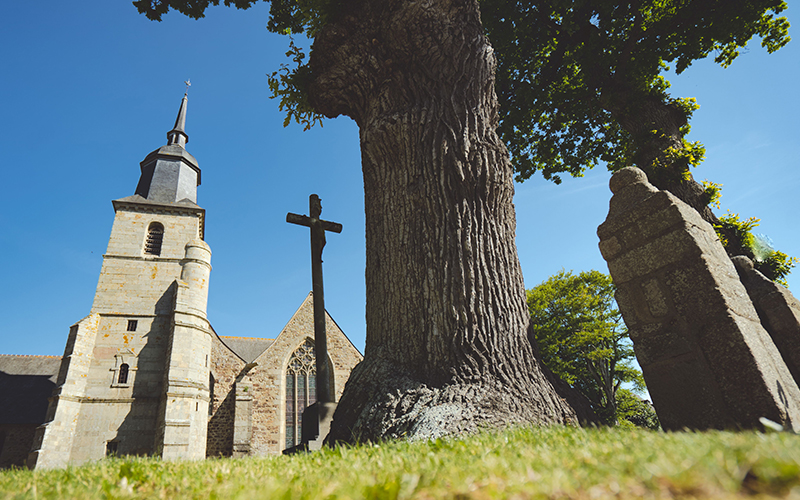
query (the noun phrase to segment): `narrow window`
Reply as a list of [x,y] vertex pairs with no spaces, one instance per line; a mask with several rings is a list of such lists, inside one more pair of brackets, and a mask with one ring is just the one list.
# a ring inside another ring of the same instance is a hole
[[118,384],[126,384],[127,382],[129,370],[129,365],[126,363],[122,363],[124,364],[120,365],[118,377]]
[[163,240],[164,230],[163,225],[157,222],[153,222],[149,225],[145,247],[145,253],[156,256],[160,255]]
[[108,443],[107,441],[106,452],[106,456],[110,457],[115,456],[117,455],[118,451],[118,442],[114,441],[109,441]]
[[2,453],[6,438],[6,431],[0,431],[0,455],[2,455]]
[[214,376],[210,372],[209,377],[209,403],[208,410],[209,416],[213,416],[214,404],[214,400],[215,380]]
[[132,331],[130,332],[136,331],[138,324],[138,320],[128,320],[127,331]]

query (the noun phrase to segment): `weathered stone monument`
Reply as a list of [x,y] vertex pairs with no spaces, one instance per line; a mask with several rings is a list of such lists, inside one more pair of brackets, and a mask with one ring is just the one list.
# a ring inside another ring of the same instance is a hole
[[770,336],[764,329],[745,288],[713,229],[698,213],[670,193],[656,189],[639,169],[627,168],[615,173],[609,185],[613,194],[607,219],[598,229],[599,246],[617,288],[617,300],[634,344],[635,352],[663,427],[667,429],[754,428],[759,426],[759,418],[763,417],[800,431],[800,391]]
[[325,232],[330,231],[341,234],[342,224],[321,220],[321,200],[315,193],[309,196],[309,216],[287,213],[286,222],[309,227],[311,236],[312,284],[314,316],[316,371],[316,402],[308,407],[303,415],[302,436],[301,445],[313,450],[321,448],[324,439],[329,431],[332,418],[336,407],[330,385],[330,368],[328,364],[328,355],[325,318],[324,293],[322,270],[322,252],[326,243]]
[[794,379],[800,387],[800,302],[783,286],[771,280],[755,269],[752,261],[744,256],[737,256],[732,259],[741,280],[746,289],[764,327],[770,335]]

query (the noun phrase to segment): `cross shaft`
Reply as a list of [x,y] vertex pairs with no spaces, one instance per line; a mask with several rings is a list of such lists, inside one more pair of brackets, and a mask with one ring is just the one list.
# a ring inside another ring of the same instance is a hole
[[325,232],[329,231],[337,233],[342,232],[342,224],[321,220],[321,200],[315,193],[309,196],[309,216],[287,213],[286,222],[308,227],[311,231],[312,286],[314,320],[316,369],[317,375],[316,380],[317,402],[334,402],[330,384],[330,369],[328,362],[327,342],[325,320],[324,292],[322,272],[322,252],[326,243]]

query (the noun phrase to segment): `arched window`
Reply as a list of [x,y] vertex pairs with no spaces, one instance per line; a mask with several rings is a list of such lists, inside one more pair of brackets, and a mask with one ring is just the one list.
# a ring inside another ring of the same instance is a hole
[[157,222],[153,222],[148,226],[147,238],[145,244],[145,253],[156,256],[160,255],[163,240],[164,230],[164,226]]
[[122,363],[119,368],[118,379],[118,384],[126,384],[128,379],[129,367],[130,366],[126,363]]
[[314,403],[316,399],[316,373],[314,344],[312,340],[308,338],[293,352],[286,369],[286,410],[285,414],[286,424],[286,449],[298,445],[301,437],[302,421],[302,414],[307,406]]

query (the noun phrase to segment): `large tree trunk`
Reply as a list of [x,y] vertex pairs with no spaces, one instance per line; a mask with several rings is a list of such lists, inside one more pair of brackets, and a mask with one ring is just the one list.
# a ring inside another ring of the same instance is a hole
[[577,415],[544,374],[527,337],[529,318],[515,242],[512,173],[504,145],[495,133],[498,106],[493,86],[495,58],[482,32],[477,0],[365,0],[346,3],[349,10],[330,22],[314,41],[311,63],[314,78],[310,91],[314,107],[328,116],[348,115],[359,124],[365,192],[367,265],[367,331],[365,359],[352,373],[336,412],[329,440],[372,440],[396,437],[424,438],[517,422],[577,423]]

